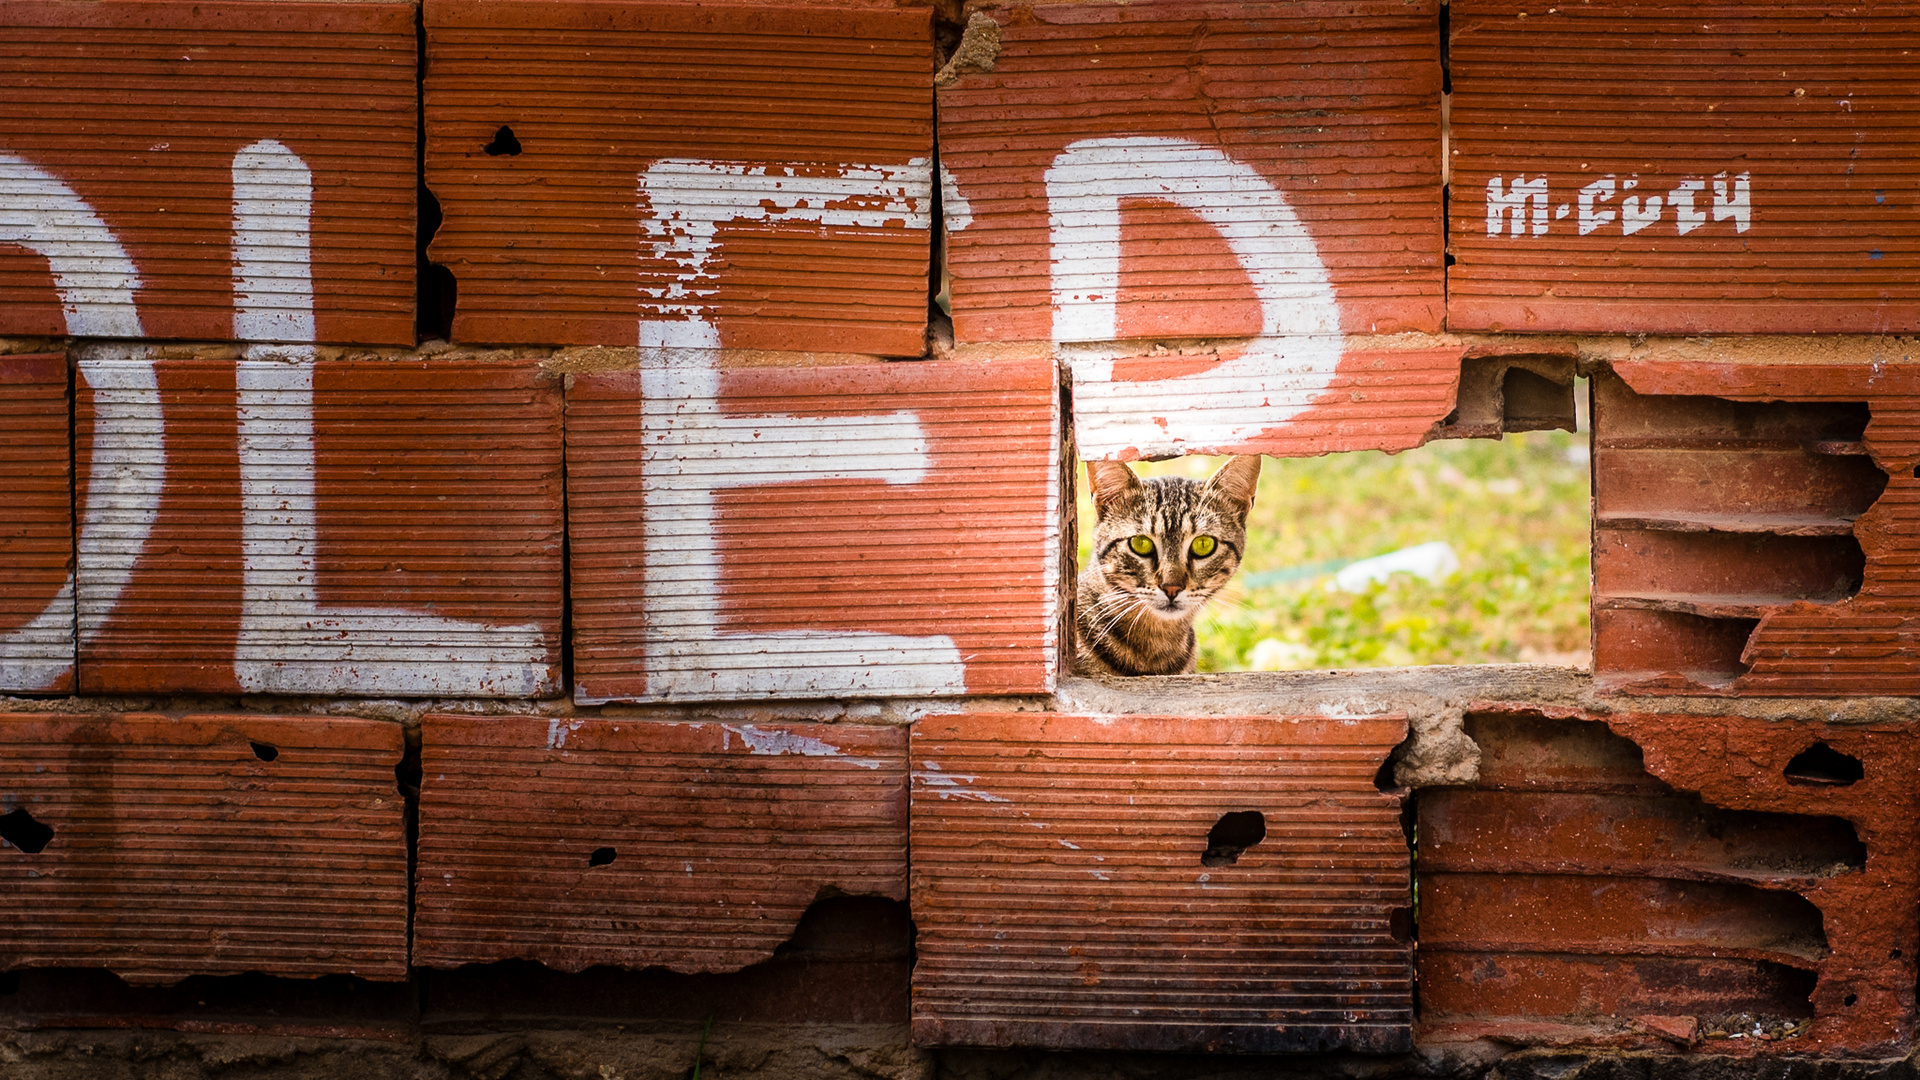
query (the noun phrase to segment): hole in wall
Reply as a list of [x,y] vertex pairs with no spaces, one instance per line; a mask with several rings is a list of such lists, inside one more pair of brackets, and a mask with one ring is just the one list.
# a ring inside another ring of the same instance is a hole
[[1789,782],[1808,785],[1849,786],[1864,778],[1864,766],[1859,758],[1835,750],[1822,740],[1814,744],[1794,757],[1784,769],[1783,775]]
[[590,868],[612,864],[617,857],[617,850],[612,847],[598,847],[590,855],[588,861]]
[[1594,550],[1596,671],[1613,683],[1676,675],[1702,685],[1724,685],[1752,670],[1754,631],[1768,615],[1798,602],[1835,603],[1857,595],[1864,581],[1865,554],[1854,534],[1854,521],[1880,498],[1888,479],[1865,448],[1870,409],[1863,402],[1741,401],[1703,396],[1640,395],[1609,372],[1594,379]]
[[52,828],[37,820],[24,808],[18,808],[4,815],[0,815],[0,839],[27,854],[38,854],[50,843],[55,834]]
[[273,762],[279,755],[279,750],[274,745],[256,741],[250,741],[249,746],[256,758],[264,762]]
[[[1447,439],[1397,454],[1366,451],[1307,458],[1264,458],[1243,536],[1229,528],[1216,549],[1236,569],[1191,615],[1198,672],[1269,671],[1485,663],[1538,663],[1583,668],[1589,665],[1589,585],[1588,450],[1584,433],[1536,429],[1495,439]],[[1078,557],[1073,640],[1098,636],[1147,638],[1157,616],[1147,611],[1168,565],[1182,564],[1191,597],[1208,593],[1210,564],[1193,555],[1189,538],[1120,507],[1098,512],[1085,466],[1076,471]],[[1145,483],[1200,488],[1228,458],[1192,456],[1127,466]],[[1175,674],[1179,667],[1128,669],[1108,661],[1115,674]],[[1132,553],[1131,536],[1152,532],[1150,555]]]
[[1858,998],[1856,994],[1850,993],[1844,997],[1842,1004],[1847,1007],[1851,1007],[1857,1004]]
[[444,221],[444,216],[436,196],[422,182],[417,193],[420,217],[417,241],[417,272],[418,286],[416,335],[422,340],[451,340],[459,283],[449,267],[431,261],[428,254],[429,246]]
[[1390,935],[1395,941],[1404,942],[1412,941],[1414,934],[1414,912],[1412,906],[1403,906],[1390,909],[1388,922]]
[[1232,811],[1223,815],[1209,830],[1206,849],[1201,858],[1202,865],[1209,867],[1221,867],[1233,865],[1246,850],[1264,839],[1266,832],[1264,815],[1258,811]]
[[492,140],[483,147],[483,151],[490,156],[518,156],[522,151],[522,146],[509,125],[502,125],[495,133]]

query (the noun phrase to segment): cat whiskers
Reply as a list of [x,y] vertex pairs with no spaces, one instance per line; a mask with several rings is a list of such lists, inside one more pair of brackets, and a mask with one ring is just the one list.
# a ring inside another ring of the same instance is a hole
[[1147,612],[1146,603],[1140,598],[1126,593],[1110,593],[1100,597],[1092,610],[1095,637],[1105,637],[1131,613],[1134,618],[1127,624],[1130,629]]

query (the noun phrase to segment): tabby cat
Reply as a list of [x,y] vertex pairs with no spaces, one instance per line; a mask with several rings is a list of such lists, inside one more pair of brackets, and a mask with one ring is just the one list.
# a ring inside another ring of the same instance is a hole
[[1073,670],[1080,674],[1158,675],[1192,673],[1195,669],[1195,618],[1202,606],[1233,577],[1243,555],[1247,517],[1253,501],[1262,458],[1254,455],[1232,457],[1206,481],[1170,477],[1141,480],[1125,463],[1100,461],[1086,463],[1097,514],[1089,565],[1077,579]]

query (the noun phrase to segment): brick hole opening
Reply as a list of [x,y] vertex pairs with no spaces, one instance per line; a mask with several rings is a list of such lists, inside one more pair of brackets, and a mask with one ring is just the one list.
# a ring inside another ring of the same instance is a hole
[[1414,909],[1410,906],[1394,907],[1389,911],[1388,926],[1389,933],[1393,940],[1401,942],[1411,942],[1414,937]]
[[601,847],[594,850],[589,856],[588,863],[590,867],[604,866],[613,863],[617,857],[617,850],[612,847]]
[[27,854],[37,854],[44,850],[54,837],[54,829],[37,820],[24,808],[18,808],[4,815],[0,815],[0,839]]
[[437,198],[422,182],[417,191],[419,206],[419,232],[417,240],[417,265],[418,285],[416,334],[422,340],[451,340],[453,322],[457,305],[458,282],[451,269],[430,259],[428,252],[430,244],[444,221],[444,215]]
[[[1207,531],[1129,508],[1139,501],[1096,503],[1088,471],[1076,469],[1078,554],[1072,637],[1098,658],[1075,657],[1082,673],[1179,674],[1185,659],[1184,640],[1148,655],[1173,657],[1157,667],[1100,655],[1099,645],[1177,636],[1182,616],[1194,630],[1193,668],[1197,672],[1272,671],[1485,663],[1537,663],[1582,668],[1589,666],[1588,447],[1577,414],[1569,386],[1528,370],[1513,378],[1504,369],[1486,375],[1491,402],[1469,403],[1432,442],[1400,453],[1361,451],[1297,458],[1264,458],[1243,533],[1236,521]],[[1177,489],[1198,493],[1231,459],[1196,455],[1127,465],[1144,486],[1169,501]],[[1183,589],[1173,603],[1155,592],[1170,584]],[[1501,396],[1505,382],[1539,393]],[[1213,537],[1204,556],[1190,545],[1202,536]],[[1547,386],[1567,402],[1564,409],[1548,401]]]
[[1857,1004],[1858,998],[1856,994],[1848,993],[1843,999],[1842,1006],[1851,1007]]
[[1833,604],[1855,597],[1864,584],[1865,554],[1854,532],[1854,521],[1879,499],[1889,479],[1868,454],[1863,437],[1871,415],[1865,402],[1741,401],[1703,396],[1639,395],[1610,372],[1594,379],[1594,668],[1605,682],[1724,686],[1749,673],[1756,658],[1770,654],[1752,635],[1769,615],[1796,603]]
[[1848,786],[1864,779],[1864,766],[1859,758],[1835,750],[1822,740],[1814,744],[1794,757],[1784,769],[1783,776],[1791,783],[1811,785]]
[[1265,817],[1260,811],[1232,811],[1223,815],[1209,830],[1206,849],[1201,858],[1202,866],[1221,867],[1233,865],[1246,850],[1263,840],[1266,834]]
[[279,755],[279,750],[273,745],[256,741],[250,741],[249,746],[256,758],[264,762],[271,762],[276,760]]
[[522,153],[522,146],[509,125],[502,125],[495,133],[492,140],[483,147],[483,151],[490,156],[516,156]]
[[1903,951],[1897,947],[1889,951],[1889,959],[1900,959],[1903,955]]

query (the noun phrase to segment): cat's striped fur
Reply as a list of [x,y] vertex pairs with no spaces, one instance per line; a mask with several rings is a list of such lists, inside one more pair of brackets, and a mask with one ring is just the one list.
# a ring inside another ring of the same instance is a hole
[[1097,513],[1089,564],[1076,579],[1074,672],[1082,674],[1150,675],[1192,673],[1195,669],[1195,619],[1201,607],[1232,577],[1244,553],[1246,524],[1262,462],[1260,456],[1234,456],[1205,482],[1182,478],[1140,479],[1124,462],[1087,462],[1088,476]]

